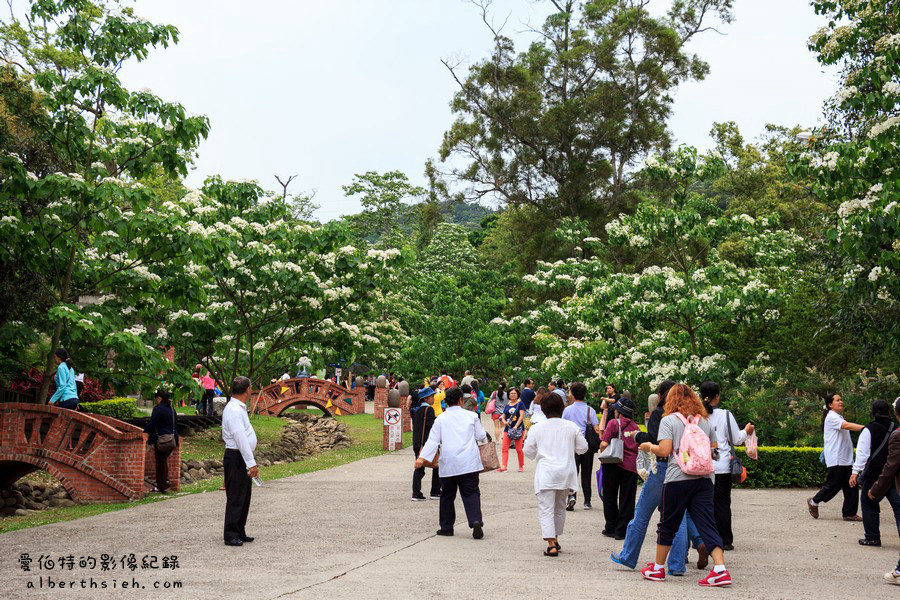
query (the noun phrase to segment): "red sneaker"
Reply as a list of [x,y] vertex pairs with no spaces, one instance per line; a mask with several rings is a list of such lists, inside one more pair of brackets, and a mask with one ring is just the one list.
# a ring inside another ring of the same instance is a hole
[[698,582],[700,586],[707,587],[714,587],[732,585],[732,580],[727,570],[718,573],[713,570],[712,569],[706,578]]
[[645,579],[653,581],[665,581],[666,576],[665,572],[665,568],[657,570],[654,568],[655,566],[653,562],[647,564],[645,568],[641,569],[641,574]]

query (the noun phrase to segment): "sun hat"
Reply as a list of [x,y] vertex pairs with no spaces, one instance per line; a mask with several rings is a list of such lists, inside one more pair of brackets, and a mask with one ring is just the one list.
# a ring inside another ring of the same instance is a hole
[[420,401],[435,395],[434,390],[430,387],[426,387],[420,390],[419,389],[418,397]]

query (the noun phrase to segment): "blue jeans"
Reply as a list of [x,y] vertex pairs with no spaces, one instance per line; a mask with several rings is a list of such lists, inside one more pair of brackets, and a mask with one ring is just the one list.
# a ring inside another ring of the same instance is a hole
[[[659,507],[662,496],[662,490],[666,472],[667,462],[657,462],[657,474],[652,474],[643,484],[640,495],[636,505],[634,517],[627,526],[626,537],[622,551],[618,555],[619,561],[630,568],[635,568],[638,562],[640,551],[644,541],[651,517]],[[685,563],[688,550],[687,520],[684,519],[674,539],[672,547],[668,557],[668,568],[670,573],[683,574],[686,569]]]

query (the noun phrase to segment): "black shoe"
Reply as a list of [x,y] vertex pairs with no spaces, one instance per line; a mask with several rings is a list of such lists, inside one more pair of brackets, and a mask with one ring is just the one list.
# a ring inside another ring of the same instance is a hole
[[431,494],[430,497],[433,500],[438,500],[441,498],[441,494],[439,493],[437,494]]
[[249,543],[253,542],[255,538],[251,536],[243,536],[240,540],[244,543]]
[[864,539],[859,539],[858,542],[860,545],[865,546],[879,547],[882,545],[880,540]]
[[451,530],[452,531],[437,530],[436,535],[441,536],[453,536],[454,532]]
[[574,511],[574,507],[576,502],[576,496],[572,495],[568,497],[566,506],[566,510],[569,511]]
[[590,502],[585,502],[583,506],[583,509],[586,510],[591,510],[592,508],[592,506]]
[[421,501],[425,501],[427,500],[425,496],[423,495],[418,495],[420,496],[413,495],[411,499],[412,501],[416,502]]
[[231,540],[226,540],[225,539],[224,544],[228,546],[241,546],[243,545],[243,541],[239,539],[233,539]]
[[484,537],[483,528],[483,522],[476,522],[472,524],[473,532],[473,539],[481,539]]
[[626,536],[622,535],[615,535],[614,539],[619,541],[627,539],[626,538]]
[[601,534],[606,537],[614,538],[615,536],[614,532],[603,530],[602,532],[601,530]]
[[724,544],[723,546],[723,550],[728,551],[732,551],[734,550],[734,546],[731,544]]

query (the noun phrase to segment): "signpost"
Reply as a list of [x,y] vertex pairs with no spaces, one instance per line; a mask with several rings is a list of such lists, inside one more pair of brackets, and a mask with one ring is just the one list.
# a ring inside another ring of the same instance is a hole
[[389,407],[384,409],[383,427],[384,426],[383,446],[385,450],[392,451],[402,449],[402,409]]

